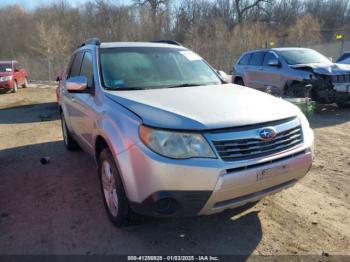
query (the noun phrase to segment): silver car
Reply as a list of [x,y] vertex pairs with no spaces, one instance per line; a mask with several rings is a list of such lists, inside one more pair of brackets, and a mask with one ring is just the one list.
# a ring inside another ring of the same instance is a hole
[[60,83],[59,102],[65,146],[70,150],[81,148],[96,158],[104,202],[111,221],[118,226],[126,225],[132,212],[154,216],[179,216],[208,215],[256,201],[267,195],[291,186],[308,172],[312,164],[314,135],[307,120],[297,107],[281,99],[244,87],[225,83],[217,72],[210,67],[199,55],[176,43],[101,43],[96,38],[86,42],[74,52]]
[[350,107],[350,65],[345,65],[332,63],[330,60],[314,50],[305,48],[273,48],[271,49],[265,49],[250,51],[243,54],[234,66],[235,75],[233,81],[234,83],[251,87],[261,91],[267,91],[279,96],[298,97],[304,97],[309,96],[314,100],[321,103],[337,103],[339,107]]

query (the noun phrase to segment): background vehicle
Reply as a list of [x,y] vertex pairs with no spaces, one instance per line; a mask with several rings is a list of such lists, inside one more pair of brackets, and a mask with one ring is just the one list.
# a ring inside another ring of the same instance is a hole
[[70,151],[81,147],[97,160],[104,202],[111,221],[120,227],[127,223],[132,212],[155,216],[173,216],[206,215],[254,202],[268,194],[274,193],[292,185],[310,170],[313,153],[313,133],[306,118],[297,107],[281,99],[247,88],[237,88],[231,84],[225,84],[218,75],[201,57],[182,46],[175,44],[151,43],[100,43],[96,38],[86,42],[74,53],[60,82],[60,105],[64,143]]
[[348,51],[349,52],[344,52],[336,61],[336,63],[342,63],[349,64],[350,62],[350,52]]
[[14,93],[18,92],[17,91],[19,86],[21,86],[25,88],[28,87],[28,74],[26,70],[22,68],[22,67],[17,61],[13,60],[11,61],[0,61],[0,88],[11,90]]
[[235,75],[234,79],[234,83],[251,87],[263,91],[271,89],[272,93],[283,96],[294,97],[303,97],[310,96],[314,100],[321,103],[332,103],[336,102],[340,107],[348,107],[350,100],[350,66],[346,65],[332,63],[330,60],[319,53],[311,49],[301,48],[275,48],[271,49],[265,49],[250,51],[243,54],[234,66]]

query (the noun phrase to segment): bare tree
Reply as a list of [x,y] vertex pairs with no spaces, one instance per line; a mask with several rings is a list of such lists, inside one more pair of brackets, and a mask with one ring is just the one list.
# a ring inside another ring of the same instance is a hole
[[170,0],[133,0],[134,3],[138,5],[144,5],[148,4],[150,6],[151,14],[151,18],[155,31],[154,29],[154,34],[153,36],[154,38],[159,37],[161,29],[160,28],[159,18],[158,20],[157,17],[158,15],[162,9],[162,7],[168,7]]
[[259,7],[264,3],[270,3],[273,1],[271,0],[256,0],[252,1],[248,0],[234,0],[235,2],[235,7],[237,16],[237,20],[238,24],[241,24],[243,22],[243,18],[246,13],[250,10],[254,8]]

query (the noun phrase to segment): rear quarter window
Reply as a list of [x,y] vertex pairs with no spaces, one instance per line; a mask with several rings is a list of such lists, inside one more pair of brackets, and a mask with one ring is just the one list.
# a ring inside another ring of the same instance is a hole
[[240,59],[238,64],[241,65],[248,65],[251,57],[251,54],[247,54],[245,55]]

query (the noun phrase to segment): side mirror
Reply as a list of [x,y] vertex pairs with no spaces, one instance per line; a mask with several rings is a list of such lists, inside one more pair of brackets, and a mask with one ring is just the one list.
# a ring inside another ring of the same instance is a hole
[[68,91],[68,92],[81,93],[87,92],[88,88],[87,83],[87,78],[84,76],[73,76],[75,77],[70,77],[66,82],[66,87]]
[[268,66],[276,67],[280,67],[281,65],[278,59],[272,59],[268,61]]
[[15,67],[14,72],[19,72],[20,71],[17,67],[16,69]]
[[56,78],[56,82],[60,82],[62,80],[61,76],[57,76]]

